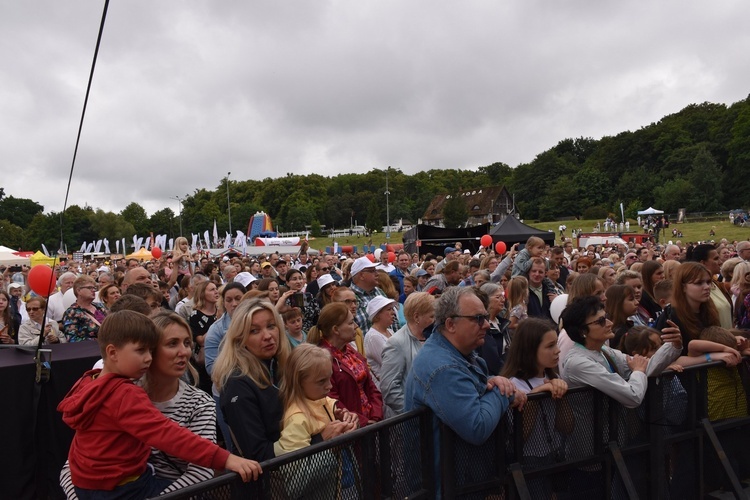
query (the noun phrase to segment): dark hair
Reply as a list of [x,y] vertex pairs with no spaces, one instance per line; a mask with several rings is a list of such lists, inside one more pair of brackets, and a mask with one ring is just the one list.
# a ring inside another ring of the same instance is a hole
[[641,269],[641,273],[643,284],[643,291],[653,298],[654,296],[654,289],[653,274],[657,272],[660,269],[662,269],[662,265],[656,261],[651,260],[644,263]]
[[133,283],[127,287],[124,295],[134,295],[140,297],[145,300],[149,298],[157,299],[160,303],[163,296],[162,296],[161,292],[155,289],[150,285],[143,283]]
[[565,308],[561,315],[562,325],[571,340],[580,344],[585,344],[585,334],[588,333],[588,327],[585,323],[589,316],[595,315],[599,311],[604,309],[604,306],[598,297],[592,296],[577,298]]
[[633,288],[628,285],[611,285],[605,292],[607,299],[605,307],[609,318],[613,323],[613,329],[627,324],[628,317],[623,310],[623,302],[627,299],[633,299],[635,293]]
[[153,321],[141,313],[129,310],[121,310],[109,314],[102,323],[98,332],[98,340],[102,357],[106,357],[106,346],[112,344],[118,349],[129,343],[134,343],[143,346],[153,351],[157,346],[161,336]]
[[702,262],[708,260],[708,257],[711,251],[717,250],[716,246],[712,244],[700,244],[692,247],[688,247],[686,254],[686,260],[694,262]]
[[285,281],[289,281],[291,277],[295,274],[299,274],[301,275],[303,279],[305,279],[305,275],[299,270],[294,268],[290,268],[287,272],[285,276]]
[[654,333],[660,336],[660,332],[656,329],[645,326],[632,326],[621,339],[618,348],[622,352],[631,356],[636,354],[645,355],[654,347],[650,339],[650,335]]
[[247,290],[246,289],[241,283],[237,282],[231,282],[227,284],[226,284],[223,289],[222,288],[221,295],[222,299],[224,299],[228,291],[235,289],[240,291],[244,294]]
[[148,316],[151,312],[151,309],[148,303],[142,298],[136,295],[123,295],[116,301],[114,303],[110,309],[111,312],[117,312],[126,310],[140,313]]
[[[537,364],[537,352],[544,336],[550,331],[556,331],[555,325],[545,319],[531,317],[523,320],[517,326],[501,376],[508,377],[516,377],[522,379],[528,379],[539,376],[539,368]],[[554,369],[544,368],[544,374],[548,379],[558,378]]]

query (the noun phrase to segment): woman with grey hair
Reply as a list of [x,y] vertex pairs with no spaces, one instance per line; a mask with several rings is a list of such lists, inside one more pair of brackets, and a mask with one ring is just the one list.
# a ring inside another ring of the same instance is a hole
[[507,352],[510,346],[511,338],[508,328],[510,321],[501,315],[505,304],[505,294],[502,286],[494,283],[486,283],[480,287],[480,297],[486,305],[489,315],[489,321],[490,327],[487,331],[484,344],[477,349],[477,353],[486,361],[489,373],[493,375],[499,375],[505,363]]

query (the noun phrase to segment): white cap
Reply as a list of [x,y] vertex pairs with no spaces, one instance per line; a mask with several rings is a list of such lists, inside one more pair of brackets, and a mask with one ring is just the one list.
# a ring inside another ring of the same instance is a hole
[[258,280],[251,273],[247,272],[241,272],[234,277],[233,281],[241,284],[242,286],[247,287],[251,282]]
[[318,285],[319,290],[322,290],[325,286],[335,282],[335,279],[328,273],[326,273],[322,275],[316,280]]
[[352,277],[354,276],[364,269],[373,268],[377,267],[377,265],[369,260],[367,257],[361,257],[356,259],[352,265],[350,272]]
[[368,304],[366,310],[369,319],[372,321],[377,314],[383,309],[389,306],[393,307],[395,305],[396,301],[383,296],[375,296]]

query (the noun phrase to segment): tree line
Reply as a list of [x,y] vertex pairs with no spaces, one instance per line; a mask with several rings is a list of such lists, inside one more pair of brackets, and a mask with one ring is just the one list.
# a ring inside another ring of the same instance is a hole
[[[672,214],[682,207],[691,212],[750,207],[750,102],[749,98],[730,105],[710,103],[693,104],[648,126],[595,140],[591,138],[566,139],[513,169],[501,161],[473,169],[433,169],[409,175],[396,168],[388,168],[388,185],[386,190],[386,169],[374,169],[364,173],[346,173],[328,177],[316,174],[229,181],[233,230],[246,231],[250,217],[261,209],[272,217],[277,230],[288,231],[348,228],[352,222],[378,231],[387,222],[385,193],[388,189],[390,222],[403,218],[416,224],[435,195],[504,184],[513,195],[524,219],[545,220],[574,216],[592,219],[619,213],[619,203],[626,205],[626,216],[634,216],[636,211],[651,205]],[[103,238],[118,239],[151,233],[178,236],[180,224],[179,215],[167,207],[150,215],[135,201],[118,213],[73,205],[64,213],[63,239],[73,246]],[[38,249],[43,242],[49,249],[57,249],[60,241],[60,213],[44,212],[43,206],[33,200],[7,195],[0,189],[0,243],[15,248]],[[214,189],[198,188],[183,201],[182,222],[183,234],[211,232],[215,219],[221,236],[229,228],[226,177]],[[448,218],[451,225],[460,223],[461,207],[449,207],[454,214]]]

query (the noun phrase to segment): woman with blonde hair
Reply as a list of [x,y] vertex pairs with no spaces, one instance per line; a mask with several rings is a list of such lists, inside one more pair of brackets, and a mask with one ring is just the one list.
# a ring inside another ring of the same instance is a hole
[[735,298],[734,317],[734,321],[737,328],[745,330],[750,329],[750,262],[740,262],[733,268],[732,280],[730,284],[733,295]]
[[278,388],[284,368],[291,352],[291,347],[283,331],[283,321],[274,306],[266,300],[253,299],[241,302],[234,312],[218,356],[213,366],[212,379],[220,394],[220,406],[234,443],[242,455],[260,461],[274,458],[274,443],[280,438],[280,424],[283,414]]
[[65,312],[62,319],[62,330],[69,342],[75,342],[89,340],[96,340],[100,326],[107,314],[106,308],[100,302],[94,302],[97,289],[94,279],[87,275],[82,275],[76,279],[73,285],[73,289],[76,300]]

